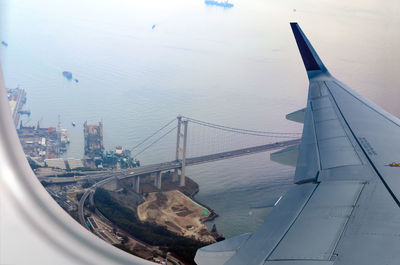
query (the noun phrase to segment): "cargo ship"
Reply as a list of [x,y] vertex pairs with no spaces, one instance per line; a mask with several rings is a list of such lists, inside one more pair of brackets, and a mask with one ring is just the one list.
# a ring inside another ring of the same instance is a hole
[[59,141],[60,151],[63,152],[67,151],[67,147],[70,143],[69,136],[68,138],[68,133],[66,129],[61,129],[61,131],[59,133]]

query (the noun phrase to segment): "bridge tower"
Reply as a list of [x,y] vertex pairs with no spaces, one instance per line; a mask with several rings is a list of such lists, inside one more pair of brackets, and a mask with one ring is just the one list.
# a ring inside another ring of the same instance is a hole
[[[181,186],[185,186],[185,174],[186,158],[187,138],[188,120],[182,120],[182,119],[181,115],[177,117],[178,121],[177,132],[176,154],[176,161],[182,160],[181,161],[181,165],[180,172],[181,170],[179,181],[179,185]],[[174,180],[176,180],[179,175],[178,169],[176,169],[174,173]],[[182,140],[183,140],[183,144],[182,148],[180,147],[181,141]],[[182,124],[183,126],[183,134],[181,133],[182,129]],[[180,159],[180,154],[182,155],[182,159]]]
[[177,129],[177,134],[176,151],[176,160],[179,160],[179,155],[180,141],[181,133],[182,117],[180,116],[177,117],[178,122]]
[[[181,131],[182,117],[180,116],[178,116],[177,119],[178,120],[177,131],[176,149],[176,153],[175,160],[178,161],[179,159],[180,137]],[[174,183],[175,182],[178,181],[179,177],[179,170],[175,168],[172,179]]]

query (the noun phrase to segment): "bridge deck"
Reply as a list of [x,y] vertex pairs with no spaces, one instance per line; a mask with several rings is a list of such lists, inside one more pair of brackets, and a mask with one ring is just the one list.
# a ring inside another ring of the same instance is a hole
[[269,151],[272,150],[290,146],[298,144],[301,142],[301,139],[292,140],[281,142],[276,142],[276,143],[257,146],[246,148],[230,151],[209,155],[191,158],[186,158],[186,166],[194,165],[198,164],[211,162],[219,160],[242,156],[256,153]]
[[[246,148],[214,154],[196,157],[190,158],[186,158],[186,166],[196,165],[204,163],[207,163],[230,158],[253,154],[256,153],[269,151],[286,147],[298,144],[301,142],[301,139],[295,139],[293,140],[283,141],[270,144],[263,145]],[[174,169],[182,167],[181,161],[171,161],[167,162],[142,166],[131,171],[126,172],[122,173],[121,179],[161,171],[165,171]]]
[[[75,182],[78,180],[83,180],[87,178],[94,179],[107,179],[113,176],[121,179],[162,171],[172,170],[177,168],[181,168],[181,161],[171,161],[162,163],[147,165],[126,171],[112,172],[103,172],[92,174],[90,176],[75,178],[67,177],[69,178],[49,177],[39,177],[40,181],[45,181],[49,183],[58,183]],[[301,139],[297,139],[291,140],[246,148],[214,154],[196,157],[188,158],[186,160],[186,166],[199,165],[197,164],[207,163],[230,158],[253,154],[256,153],[269,151],[295,145],[300,143]],[[98,185],[102,186],[99,182]]]

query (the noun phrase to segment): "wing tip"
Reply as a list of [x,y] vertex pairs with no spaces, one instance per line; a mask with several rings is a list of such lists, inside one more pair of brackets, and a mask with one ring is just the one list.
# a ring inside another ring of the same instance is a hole
[[290,22],[290,25],[296,41],[299,50],[304,64],[307,71],[326,71],[325,67],[305,35],[297,22]]

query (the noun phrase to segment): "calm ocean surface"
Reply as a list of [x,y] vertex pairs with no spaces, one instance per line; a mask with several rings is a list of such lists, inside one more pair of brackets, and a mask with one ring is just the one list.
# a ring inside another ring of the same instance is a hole
[[[0,6],[3,17],[0,37],[10,45],[0,49],[6,83],[9,88],[19,86],[27,90],[28,100],[26,107],[32,111],[31,120],[23,119],[26,124],[34,125],[39,121],[42,126],[56,126],[60,115],[61,126],[69,130],[71,145],[66,157],[81,157],[83,153],[83,122],[95,123],[102,120],[104,124],[104,142],[107,150],[119,145],[131,147],[179,114],[218,124],[248,129],[281,132],[301,132],[301,126],[284,119],[285,114],[304,107],[307,93],[308,83],[299,54],[290,30],[289,21],[298,21],[331,72],[344,82],[396,115],[400,114],[399,94],[400,76],[400,43],[399,24],[400,2],[388,0],[380,1],[355,1],[339,3],[324,1],[306,1],[232,0],[234,7],[230,9],[205,5],[203,0],[152,0],[148,1],[96,0],[25,1],[21,0],[1,0]],[[255,212],[250,216],[250,207],[284,194],[291,185],[294,169],[269,162],[269,152],[189,168],[187,174],[200,184],[200,192],[196,198],[217,211],[220,217],[215,220],[218,230],[228,237],[255,230],[262,221],[262,212]],[[196,155],[220,151],[228,146],[236,147],[266,141],[245,136],[223,135],[211,130],[207,131],[189,124],[189,154]],[[172,133],[139,157],[143,165],[173,159],[176,134]],[[68,81],[61,75],[61,71],[71,71],[79,83]],[[78,123],[72,128],[71,121]]]

